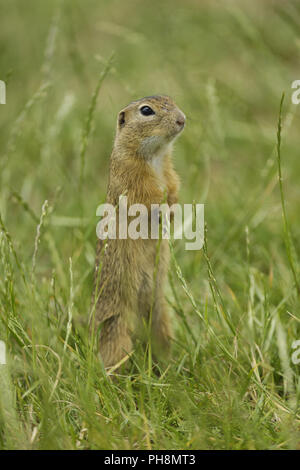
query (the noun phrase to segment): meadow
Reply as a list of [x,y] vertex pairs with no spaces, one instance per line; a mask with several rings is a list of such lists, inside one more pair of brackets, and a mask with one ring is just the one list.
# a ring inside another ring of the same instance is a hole
[[[80,0],[42,1],[0,0],[0,79],[6,83],[6,104],[0,106],[0,340],[5,342],[7,365],[0,365],[0,449],[300,449],[300,367],[292,361],[293,342],[300,339],[300,228],[299,220],[300,176],[299,141],[300,107],[292,103],[292,82],[300,78],[300,5],[296,0],[280,1],[165,0],[161,1]],[[185,251],[183,241],[174,241],[167,296],[176,331],[170,363],[159,370],[152,366],[146,350],[138,345],[124,368],[113,380],[105,372],[89,336],[89,323],[96,242],[96,207],[105,200],[110,156],[118,111],[132,100],[155,94],[169,94],[187,116],[186,128],[175,145],[174,162],[181,179],[180,203],[205,203],[206,245],[201,251]]]

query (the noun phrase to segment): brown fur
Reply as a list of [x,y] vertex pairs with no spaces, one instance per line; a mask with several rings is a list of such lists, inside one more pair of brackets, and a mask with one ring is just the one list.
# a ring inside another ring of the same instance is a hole
[[[132,338],[145,319],[148,323],[152,304],[152,338],[158,350],[168,350],[172,331],[164,293],[164,289],[169,261],[169,249],[168,240],[162,240],[160,245],[159,262],[155,273],[158,240],[144,239],[133,240],[129,238],[124,240],[119,239],[103,241],[98,240],[96,261],[94,299],[96,324],[102,323],[100,338],[100,351],[105,367],[116,365],[132,348]],[[150,213],[151,204],[161,204],[167,195],[167,203],[171,205],[176,202],[179,185],[179,179],[175,171],[171,160],[172,142],[184,126],[185,117],[169,97],[162,96],[146,97],[130,104],[119,113],[116,136],[110,162],[110,173],[107,197],[107,202],[118,208],[120,194],[128,197],[128,207],[135,203],[144,204]],[[147,105],[151,107],[156,114],[144,117],[140,112],[140,108]]]

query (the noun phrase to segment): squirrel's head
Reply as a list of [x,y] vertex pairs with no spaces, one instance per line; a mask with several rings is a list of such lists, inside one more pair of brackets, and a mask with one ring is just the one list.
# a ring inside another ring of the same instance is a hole
[[117,131],[115,145],[119,151],[133,153],[143,158],[148,159],[158,152],[162,151],[170,145],[183,129],[185,124],[185,115],[176,105],[170,97],[157,95],[143,98],[137,101],[131,103],[119,112],[117,126]]

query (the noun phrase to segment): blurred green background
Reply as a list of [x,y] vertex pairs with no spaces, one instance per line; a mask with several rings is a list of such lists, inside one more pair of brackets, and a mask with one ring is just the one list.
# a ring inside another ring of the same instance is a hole
[[[36,383],[30,372],[32,357],[27,359],[28,372],[23,374],[22,344],[15,344],[16,329],[25,332],[33,343],[49,344],[60,356],[61,336],[65,337],[69,300],[69,258],[72,258],[73,303],[72,308],[73,323],[87,343],[88,335],[85,326],[89,311],[96,237],[96,206],[105,199],[110,155],[118,111],[132,100],[155,94],[170,94],[187,116],[186,129],[176,144],[173,161],[182,181],[180,203],[204,203],[209,258],[218,287],[212,285],[203,252],[186,252],[183,242],[176,241],[174,254],[199,308],[215,333],[243,366],[244,372],[220,356],[217,343],[195,313],[173,269],[176,298],[170,287],[167,294],[175,315],[183,312],[199,341],[185,352],[180,345],[190,343],[189,332],[184,330],[182,315],[177,318],[178,354],[170,372],[175,387],[183,381],[187,388],[201,394],[211,393],[220,408],[213,417],[214,404],[203,405],[203,415],[193,418],[189,409],[175,426],[171,417],[157,435],[154,427],[173,411],[174,402],[163,405],[161,414],[149,417],[146,409],[129,422],[128,438],[115,437],[122,426],[110,409],[98,411],[112,424],[110,437],[87,438],[83,447],[145,447],[145,442],[134,435],[146,415],[149,420],[149,446],[234,448],[299,447],[298,397],[292,407],[293,425],[278,416],[271,400],[266,411],[263,404],[271,398],[244,374],[258,374],[257,380],[284,403],[299,395],[298,367],[289,363],[292,341],[300,339],[299,304],[286,254],[277,171],[276,136],[280,98],[284,91],[282,161],[286,204],[294,245],[293,257],[298,276],[300,171],[299,146],[300,109],[291,102],[291,83],[300,77],[300,7],[297,1],[232,1],[178,0],[150,1],[88,0],[42,1],[0,0],[0,79],[7,83],[7,105],[0,105],[0,213],[26,278],[30,278],[33,263],[36,277],[34,283],[25,289],[7,237],[2,234],[1,296],[0,313],[3,320],[0,325],[13,361],[11,377],[19,425],[26,427],[22,446],[60,447],[50,434],[61,425],[61,448],[76,447],[82,419],[87,427],[92,426],[93,419],[75,417],[59,425],[55,420],[43,429],[44,440],[39,441],[40,425],[44,423],[45,395],[53,389],[36,387],[24,398],[20,398]],[[102,83],[94,112],[89,111],[97,84],[112,55],[111,66]],[[35,242],[42,205],[46,199],[49,205],[44,218],[37,252]],[[33,424],[20,410],[43,403]],[[61,310],[53,314],[53,278]],[[86,151],[82,151],[88,116],[92,117]],[[2,434],[3,447],[14,447],[14,438]],[[231,367],[237,368],[233,382],[223,378]],[[250,393],[255,411],[244,404],[245,394]],[[135,398],[152,404],[137,387]],[[220,312],[233,323],[236,334],[232,334]],[[234,412],[230,408],[230,393],[237,393]],[[251,423],[244,436],[240,422],[246,419]],[[191,368],[186,379],[185,361],[192,357]],[[214,289],[220,289],[223,301],[214,298]],[[19,323],[13,327],[7,319],[12,316]],[[65,384],[61,382],[55,393],[63,393]],[[64,413],[53,405],[52,415]],[[36,426],[38,431],[30,445],[33,430]],[[69,374],[69,386],[76,374]],[[83,406],[78,395],[73,400]],[[82,154],[84,159],[81,189]],[[45,369],[49,359],[43,356]],[[179,431],[172,435],[172,425]],[[91,390],[99,390],[94,382]],[[58,316],[53,324],[51,315]]]

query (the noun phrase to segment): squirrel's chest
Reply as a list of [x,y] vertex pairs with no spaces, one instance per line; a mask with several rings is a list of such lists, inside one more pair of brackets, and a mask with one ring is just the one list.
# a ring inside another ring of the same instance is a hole
[[148,163],[154,172],[156,176],[157,182],[157,184],[160,190],[163,191],[166,189],[166,183],[164,174],[165,160],[165,155],[163,154],[159,154],[159,153],[153,156],[153,157]]
[[150,161],[149,163],[153,170],[156,172],[157,176],[161,177],[161,178],[163,177],[164,165],[164,156],[162,155],[155,155]]

